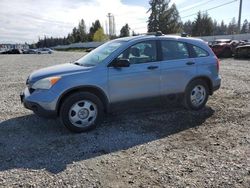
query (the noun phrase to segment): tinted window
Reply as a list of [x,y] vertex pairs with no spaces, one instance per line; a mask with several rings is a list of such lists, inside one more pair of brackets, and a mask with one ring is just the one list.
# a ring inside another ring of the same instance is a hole
[[189,54],[188,49],[185,43],[180,42],[176,41],[161,41],[162,51],[163,60],[169,60],[180,59],[184,59],[189,58]]
[[208,52],[196,46],[192,46],[193,49],[196,55],[196,57],[204,57],[208,56]]
[[153,62],[157,61],[156,45],[155,41],[148,41],[144,42],[138,43],[132,46],[122,53],[118,58],[129,59],[130,63],[133,64],[145,63],[149,62]]

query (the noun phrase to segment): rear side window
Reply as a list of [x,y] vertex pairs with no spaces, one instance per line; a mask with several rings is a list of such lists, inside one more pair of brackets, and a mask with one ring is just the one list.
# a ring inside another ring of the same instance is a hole
[[163,60],[167,60],[184,59],[189,58],[189,52],[186,44],[182,42],[176,41],[169,41],[165,40],[167,41],[161,41],[162,53],[162,58]]
[[192,47],[195,53],[196,57],[205,57],[209,56],[208,52],[201,48],[196,46],[192,45]]

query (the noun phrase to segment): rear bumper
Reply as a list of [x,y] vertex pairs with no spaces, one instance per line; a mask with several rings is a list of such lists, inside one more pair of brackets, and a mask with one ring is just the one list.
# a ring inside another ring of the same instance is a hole
[[213,92],[217,91],[221,86],[221,77],[219,74],[218,77],[215,79],[213,81],[212,93],[211,94],[213,94]]

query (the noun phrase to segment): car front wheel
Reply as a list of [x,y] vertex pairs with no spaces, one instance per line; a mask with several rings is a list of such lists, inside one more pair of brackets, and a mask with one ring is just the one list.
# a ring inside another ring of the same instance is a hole
[[64,101],[61,107],[60,114],[60,118],[63,124],[71,131],[79,133],[82,132],[89,130],[94,128],[99,124],[103,117],[103,105],[99,98],[93,94],[92,93],[84,92],[80,92],[71,95]]
[[194,110],[199,110],[203,108],[208,100],[209,92],[207,84],[204,80],[196,79],[198,80],[192,80],[194,81],[190,82],[186,89],[184,97],[184,105],[187,109]]

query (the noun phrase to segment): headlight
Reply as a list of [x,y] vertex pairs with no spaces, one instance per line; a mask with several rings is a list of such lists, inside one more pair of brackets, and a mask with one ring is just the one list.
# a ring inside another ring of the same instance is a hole
[[57,81],[61,79],[62,78],[57,76],[55,77],[50,77],[39,80],[32,85],[32,88],[35,89],[50,89]]

